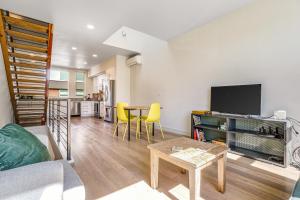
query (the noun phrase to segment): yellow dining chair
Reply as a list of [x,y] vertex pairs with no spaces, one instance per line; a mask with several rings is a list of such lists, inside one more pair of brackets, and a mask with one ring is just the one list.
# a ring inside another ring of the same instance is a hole
[[[117,102],[117,116],[118,120],[116,124],[115,125],[115,129],[113,134],[113,138],[115,135],[119,124],[125,124],[123,125],[127,124],[126,125],[124,128],[123,137],[123,141],[124,141],[128,126],[128,111],[127,111],[123,108],[129,105],[128,104],[123,102],[119,102],[118,104]],[[130,115],[130,121],[138,120],[137,119],[137,117],[133,115]]]
[[[149,134],[151,126],[150,124],[149,129],[148,128],[148,124],[151,123],[158,123],[160,128],[162,138],[164,139],[164,136],[162,128],[160,121],[160,104],[158,103],[152,103],[149,111],[148,116],[143,116],[137,120],[137,130],[139,130],[139,122],[140,120],[144,121],[146,129],[147,136],[148,142],[149,144],[150,142]],[[140,132],[139,134],[139,139],[140,137]]]

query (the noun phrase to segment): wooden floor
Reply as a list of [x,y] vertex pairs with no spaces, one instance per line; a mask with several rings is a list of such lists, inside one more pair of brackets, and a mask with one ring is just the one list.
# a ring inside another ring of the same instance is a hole
[[[135,140],[135,131],[131,132],[132,139],[130,142],[122,141],[121,136],[112,138],[113,125],[94,118],[82,118],[77,117],[72,119],[72,152],[75,163],[75,168],[82,180],[85,186],[87,199],[99,199],[111,193],[116,192],[124,188],[143,181],[150,185],[150,181],[149,152],[147,148],[147,142],[144,134],[139,142]],[[216,199],[221,200],[256,200],[260,199],[265,200],[285,200],[289,198],[291,191],[298,176],[298,172],[292,168],[286,169],[239,156],[229,153],[227,163],[226,174],[227,182],[225,194],[218,193],[216,189],[217,173],[217,166],[215,164],[207,168],[202,172],[201,189],[201,197],[206,200]],[[172,199],[179,199],[180,193],[184,193],[188,187],[188,174],[182,174],[180,169],[168,163],[160,161],[159,184],[158,191]],[[157,131],[153,141],[154,142],[160,141],[160,133]],[[165,133],[166,139],[177,137],[175,134]]]

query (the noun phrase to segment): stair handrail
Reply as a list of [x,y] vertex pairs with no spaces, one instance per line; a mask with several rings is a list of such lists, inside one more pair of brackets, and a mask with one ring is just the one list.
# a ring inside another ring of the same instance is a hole
[[71,160],[71,106],[71,99],[69,98],[48,98],[48,110],[47,117],[48,115],[47,126],[48,126],[51,133],[55,139],[55,141],[60,149],[61,150],[65,149],[65,154],[63,151],[62,153],[63,157],[67,159],[67,160]]

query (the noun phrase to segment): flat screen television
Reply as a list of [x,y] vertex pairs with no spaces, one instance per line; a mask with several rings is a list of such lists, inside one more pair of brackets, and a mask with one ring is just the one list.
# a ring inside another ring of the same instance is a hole
[[261,115],[261,84],[256,84],[252,85],[241,85],[229,86],[211,87],[211,111],[214,111],[222,113],[238,114],[245,115]]

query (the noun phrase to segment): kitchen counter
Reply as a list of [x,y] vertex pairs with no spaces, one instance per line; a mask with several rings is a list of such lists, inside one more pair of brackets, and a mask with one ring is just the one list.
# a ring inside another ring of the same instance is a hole
[[70,98],[72,103],[71,110],[71,114],[72,116],[91,117],[96,116],[100,118],[101,117],[103,117],[103,113],[104,105],[102,101],[90,100],[85,100],[82,98]]

